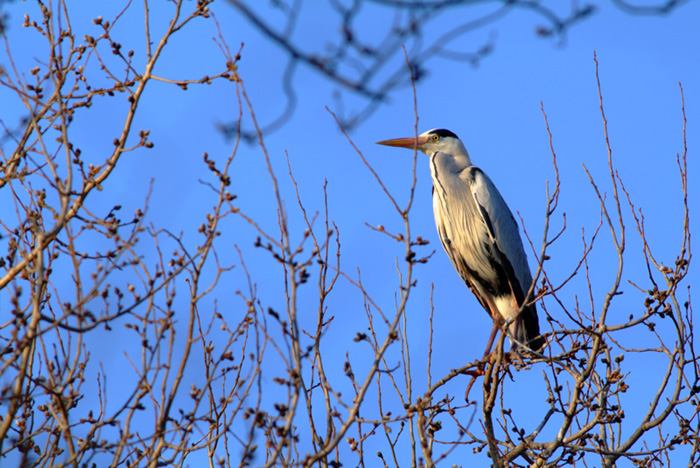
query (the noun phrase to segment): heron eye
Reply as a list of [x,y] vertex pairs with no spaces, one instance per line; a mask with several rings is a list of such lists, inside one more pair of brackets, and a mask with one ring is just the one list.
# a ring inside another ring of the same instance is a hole
[[435,143],[436,142],[441,138],[437,135],[432,135],[432,139]]

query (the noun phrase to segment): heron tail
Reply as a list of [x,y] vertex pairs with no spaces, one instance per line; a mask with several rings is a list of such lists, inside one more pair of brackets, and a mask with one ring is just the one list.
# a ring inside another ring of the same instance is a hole
[[527,350],[517,343],[525,344],[530,350],[537,351],[541,349],[545,343],[544,338],[540,335],[539,324],[535,305],[534,304],[522,311],[521,316],[517,319],[515,324],[511,326],[511,331],[516,338],[517,342],[512,342],[512,351],[519,351],[520,349]]

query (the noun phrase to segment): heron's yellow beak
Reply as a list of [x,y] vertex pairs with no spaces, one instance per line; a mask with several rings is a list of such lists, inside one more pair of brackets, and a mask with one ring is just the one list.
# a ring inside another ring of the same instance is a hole
[[377,144],[395,147],[399,147],[411,149],[420,149],[429,139],[425,136],[414,137],[400,138],[385,140],[377,142]]

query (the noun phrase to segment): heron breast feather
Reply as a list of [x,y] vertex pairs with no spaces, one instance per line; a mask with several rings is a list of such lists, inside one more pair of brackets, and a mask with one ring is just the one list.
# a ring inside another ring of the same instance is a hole
[[[446,250],[450,249],[449,255],[458,271],[464,269],[464,265],[458,265],[457,259],[452,257],[459,257],[471,271],[487,282],[495,281],[497,276],[492,266],[493,262],[498,261],[494,251],[497,247],[493,242],[489,229],[482,217],[478,207],[469,192],[463,189],[450,190],[446,189],[443,193],[435,193],[434,204],[435,215],[439,230]],[[468,272],[459,271],[463,275]]]

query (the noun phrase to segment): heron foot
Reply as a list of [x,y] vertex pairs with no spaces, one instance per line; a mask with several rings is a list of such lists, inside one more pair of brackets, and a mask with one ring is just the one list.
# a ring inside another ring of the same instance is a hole
[[475,402],[469,400],[469,394],[471,389],[476,381],[478,377],[485,375],[485,372],[483,368],[483,364],[480,364],[475,370],[465,371],[464,373],[471,376],[471,378],[465,392],[465,402],[468,404],[475,404]]

